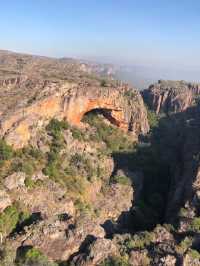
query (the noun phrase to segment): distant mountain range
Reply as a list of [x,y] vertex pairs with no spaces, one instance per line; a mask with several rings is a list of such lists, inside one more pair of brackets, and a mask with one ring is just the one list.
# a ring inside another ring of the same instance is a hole
[[[108,78],[121,80],[130,84],[136,88],[140,89],[146,89],[151,84],[161,79],[166,80],[185,80],[191,82],[200,82],[200,69],[181,68],[183,69],[174,66],[170,67],[160,67],[140,65],[121,65],[113,63],[103,63],[103,61],[82,59],[66,58],[54,58],[16,53],[4,50],[0,50],[0,77],[11,76],[27,74],[31,75],[38,74],[47,76],[51,78],[63,77],[64,78],[78,78],[78,76],[90,76],[95,75],[101,78]],[[40,73],[38,73],[38,66],[40,66]]]

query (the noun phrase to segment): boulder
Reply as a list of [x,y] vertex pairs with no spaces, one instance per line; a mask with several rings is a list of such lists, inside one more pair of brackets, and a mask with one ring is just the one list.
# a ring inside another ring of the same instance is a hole
[[9,190],[11,190],[16,189],[25,185],[26,184],[24,182],[26,177],[25,173],[21,172],[16,172],[11,175],[7,176],[4,181],[4,186]]
[[109,256],[115,256],[117,253],[117,249],[115,245],[113,244],[111,240],[103,238],[97,238],[95,241],[90,244],[86,252],[78,255],[73,258],[73,263],[78,266],[86,266],[99,265],[97,264],[103,261]]
[[162,266],[175,266],[177,261],[175,256],[171,255],[166,255],[166,256],[161,258],[160,261],[159,265]]
[[11,200],[8,194],[5,190],[0,190],[0,213],[4,211],[4,209],[5,209],[12,204]]
[[39,171],[39,172],[35,174],[30,178],[34,181],[40,180],[43,181],[49,177],[45,175],[41,172],[43,171]]

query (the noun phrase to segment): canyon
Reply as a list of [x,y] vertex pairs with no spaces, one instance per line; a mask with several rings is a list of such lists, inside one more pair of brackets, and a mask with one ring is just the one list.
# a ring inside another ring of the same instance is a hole
[[0,238],[0,265],[5,266],[33,265],[62,266],[70,265],[95,266],[119,265],[124,266],[163,265],[200,265],[199,241],[200,224],[199,215],[200,211],[199,158],[200,147],[199,134],[199,118],[200,108],[199,103],[200,85],[181,81],[167,81],[161,80],[141,92],[127,84],[113,79],[111,65],[100,65],[67,58],[57,59],[19,54],[0,50]]

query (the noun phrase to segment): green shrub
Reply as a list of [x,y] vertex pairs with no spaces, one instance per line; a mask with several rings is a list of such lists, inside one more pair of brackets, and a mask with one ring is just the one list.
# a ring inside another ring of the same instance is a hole
[[113,183],[118,183],[124,185],[130,185],[131,182],[129,178],[125,176],[120,176],[114,175],[116,176],[113,176],[110,178],[110,182]]
[[42,152],[42,151],[39,150],[39,149],[31,147],[28,152],[30,155],[32,157],[38,160],[42,160],[44,156]]
[[59,138],[61,134],[61,132],[63,129],[67,129],[69,128],[69,124],[65,121],[60,121],[56,119],[52,119],[49,124],[48,124],[46,128],[49,133],[55,138]]
[[25,180],[25,186],[28,188],[33,188],[35,186],[35,182],[29,177],[28,176]]
[[51,162],[53,163],[49,163],[43,170],[43,173],[51,178],[54,178],[52,179],[56,180],[58,179],[60,175],[59,168],[58,164],[55,162]]
[[136,94],[134,90],[130,89],[126,91],[125,90],[124,96],[130,99],[131,100],[135,98]]
[[195,259],[200,260],[200,254],[197,250],[191,249],[190,249],[187,254],[191,257],[193,258],[191,259]]
[[75,127],[71,128],[73,138],[76,139],[80,141],[84,141],[85,139],[85,134],[79,129]]
[[20,252],[18,252],[18,256],[16,260],[18,266],[24,265],[27,266],[37,265],[38,266],[55,266],[58,264],[48,261],[48,259],[42,252],[37,249],[33,247],[34,248],[25,248]]
[[185,208],[181,208],[179,212],[179,216],[182,217],[187,217],[188,215],[188,210]]
[[4,236],[8,235],[11,233],[16,231],[24,222],[26,220],[30,217],[30,213],[18,202],[15,202],[14,205],[10,206],[5,209],[3,213],[0,214],[0,231]]
[[37,161],[32,158],[28,158],[24,157],[25,158],[18,159],[18,158],[12,162],[11,167],[11,171],[13,172],[17,172],[19,171],[23,172],[30,177],[31,176],[32,176],[37,169],[39,165]]
[[13,231],[17,224],[19,220],[19,213],[16,207],[14,206],[10,206],[5,209],[3,213],[0,214],[0,232],[4,235],[8,235]]
[[75,208],[81,213],[86,213],[90,214],[92,210],[90,205],[84,202],[79,199],[78,198],[75,202]]
[[151,129],[158,126],[159,121],[159,117],[155,112],[151,110],[146,106],[147,112],[147,116],[149,124]]
[[127,135],[120,129],[111,125],[106,124],[102,118],[98,116],[95,112],[86,114],[83,120],[83,121],[91,125],[91,126],[96,128],[96,130],[95,134],[91,134],[90,136],[90,140],[99,142],[101,141],[105,142],[107,146],[107,149],[111,152],[121,151],[130,150],[133,148],[133,141],[129,139]]
[[70,160],[70,164],[68,170],[70,169],[72,170],[73,168],[73,172],[77,175],[81,173],[81,171],[84,176],[87,176],[88,180],[91,181],[92,177],[98,174],[98,168],[94,168],[91,163],[91,161],[87,158],[86,158],[82,155],[77,153],[73,155]]
[[200,231],[200,217],[195,217],[197,218],[194,218],[190,224],[190,227],[188,229],[192,231],[197,232],[199,233]]
[[41,170],[44,164],[46,159],[44,154],[39,150],[35,148],[31,147],[28,146],[28,147],[15,151],[11,162],[10,168],[10,172],[14,172],[21,171],[25,173],[26,173],[26,175],[30,177],[37,171]]
[[176,250],[179,254],[183,254],[191,247],[193,242],[193,238],[191,237],[185,237],[184,240],[183,239],[177,247],[176,245]]
[[65,121],[60,121],[56,119],[52,119],[48,125],[47,126],[47,130],[50,131],[61,131],[63,129],[67,129],[69,128],[69,124]]
[[7,144],[4,140],[1,139],[0,142],[0,161],[8,160],[12,158],[13,154],[13,151],[11,146]]
[[120,257],[110,257],[106,258],[102,263],[101,262],[99,266],[129,266],[129,264],[126,258]]
[[147,231],[144,231],[144,232],[137,234],[136,234],[130,239],[129,239],[124,243],[128,250],[130,250],[134,248],[142,249],[146,247],[147,246],[149,246],[151,242],[152,242],[154,237],[154,233],[153,232],[151,233]]
[[14,248],[11,247],[11,245],[4,243],[0,246],[0,265],[3,266],[16,266],[15,261],[16,252]]

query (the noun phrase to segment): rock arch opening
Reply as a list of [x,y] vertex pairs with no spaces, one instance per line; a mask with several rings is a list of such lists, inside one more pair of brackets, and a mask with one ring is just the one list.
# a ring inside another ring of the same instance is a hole
[[101,116],[108,122],[117,127],[120,127],[120,121],[117,120],[112,114],[112,109],[98,108],[94,108],[96,109],[93,109],[84,113],[81,119],[81,122],[86,123],[90,122],[96,116]]

